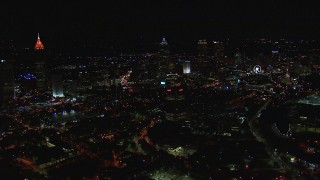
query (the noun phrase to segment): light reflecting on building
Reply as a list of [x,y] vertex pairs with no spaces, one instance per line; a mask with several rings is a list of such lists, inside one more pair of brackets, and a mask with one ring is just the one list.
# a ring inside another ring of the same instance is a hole
[[63,86],[62,79],[62,75],[56,74],[54,75],[52,75],[52,93],[53,97],[64,97]]
[[189,61],[185,61],[183,64],[183,73],[186,74],[192,73],[191,72],[191,62]]

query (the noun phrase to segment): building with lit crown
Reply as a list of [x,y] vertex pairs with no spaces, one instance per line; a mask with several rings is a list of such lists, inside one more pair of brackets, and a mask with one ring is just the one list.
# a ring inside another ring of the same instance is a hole
[[47,89],[47,85],[46,68],[46,56],[44,50],[44,46],[41,41],[39,33],[38,32],[38,37],[34,48],[35,52],[35,54],[34,59],[35,57],[34,63],[35,61],[34,66],[35,71],[34,73],[37,79],[37,89],[41,91],[43,91]]
[[158,70],[158,77],[163,78],[174,69],[174,63],[172,63],[172,61],[170,57],[170,54],[169,45],[166,39],[164,37],[159,45]]
[[39,33],[38,32],[38,36],[34,49],[37,50],[44,50],[44,46],[41,41]]

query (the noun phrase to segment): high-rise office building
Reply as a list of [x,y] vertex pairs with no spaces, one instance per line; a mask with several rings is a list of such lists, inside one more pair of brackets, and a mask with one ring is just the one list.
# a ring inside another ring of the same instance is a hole
[[202,57],[206,57],[208,54],[208,44],[206,40],[205,39],[203,40],[199,40],[198,43],[198,56]]
[[179,79],[179,76],[175,74],[170,74],[172,75],[167,75],[166,82],[167,83],[168,83],[165,88],[164,110],[166,120],[171,121],[176,121],[185,120],[187,117],[186,109],[187,105],[185,95],[185,90],[186,90],[181,83]]
[[171,73],[172,70],[173,72],[174,67],[174,63],[173,63],[171,58],[170,57],[169,45],[166,39],[164,37],[159,45],[158,70],[158,76],[161,78],[165,78],[166,74]]
[[15,51],[15,47],[13,42],[12,40],[10,41],[2,41],[0,47],[0,105],[8,103],[9,101],[13,99],[15,95],[14,90],[14,69]]
[[184,94],[184,89],[180,86],[167,86],[166,91],[164,111],[165,109],[165,116],[166,120],[173,121],[178,121],[186,119],[186,102]]
[[13,60],[9,59],[4,59],[0,57],[0,104],[4,104],[8,102],[14,98],[14,83],[13,64]]
[[240,53],[238,51],[236,54],[235,52],[234,58],[235,64],[236,66],[240,66],[242,63],[242,58]]
[[61,74],[53,74],[52,77],[52,93],[53,97],[64,97],[63,87],[62,76]]
[[43,91],[47,89],[47,85],[46,70],[46,56],[44,50],[44,46],[41,41],[39,33],[38,32],[38,36],[34,49],[35,49],[34,60],[34,73],[37,79],[37,89],[41,91]]
[[168,57],[170,54],[169,45],[166,39],[167,38],[163,38],[159,46],[159,52],[160,56],[164,57]]
[[224,43],[220,41],[213,41],[211,45],[210,43],[210,46],[208,54],[212,63],[215,67],[219,67],[224,66],[222,65],[226,62],[225,55],[225,50]]
[[224,46],[223,42],[213,41],[212,48],[212,54],[216,59],[221,60],[223,57],[224,59]]
[[38,36],[34,49],[37,50],[44,50],[44,46],[41,41],[39,33],[38,32]]
[[41,62],[37,62],[34,64],[35,70],[35,75],[37,78],[37,89],[40,90],[46,90],[47,88],[46,73],[45,68],[46,70],[45,63],[46,62],[43,62],[39,61]]
[[187,74],[191,73],[191,62],[189,61],[185,61],[183,64],[183,74]]

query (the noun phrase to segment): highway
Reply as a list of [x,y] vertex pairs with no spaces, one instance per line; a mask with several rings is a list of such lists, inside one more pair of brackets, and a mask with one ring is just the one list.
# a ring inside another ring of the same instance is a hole
[[293,179],[299,180],[303,180],[305,178],[300,177],[297,170],[290,164],[289,164],[281,159],[279,153],[274,153],[274,149],[270,143],[264,138],[257,128],[253,125],[255,121],[257,121],[260,116],[262,111],[270,104],[271,100],[272,99],[268,99],[264,104],[248,122],[249,127],[251,132],[256,138],[259,142],[261,142],[265,145],[265,149],[268,154],[273,161],[277,163],[280,167],[288,172],[289,172]]

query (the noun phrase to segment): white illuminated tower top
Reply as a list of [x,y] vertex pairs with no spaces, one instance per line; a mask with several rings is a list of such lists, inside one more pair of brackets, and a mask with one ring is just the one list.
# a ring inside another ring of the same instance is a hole
[[165,38],[164,36],[160,44],[160,45],[164,46],[168,45],[168,43],[166,39]]

